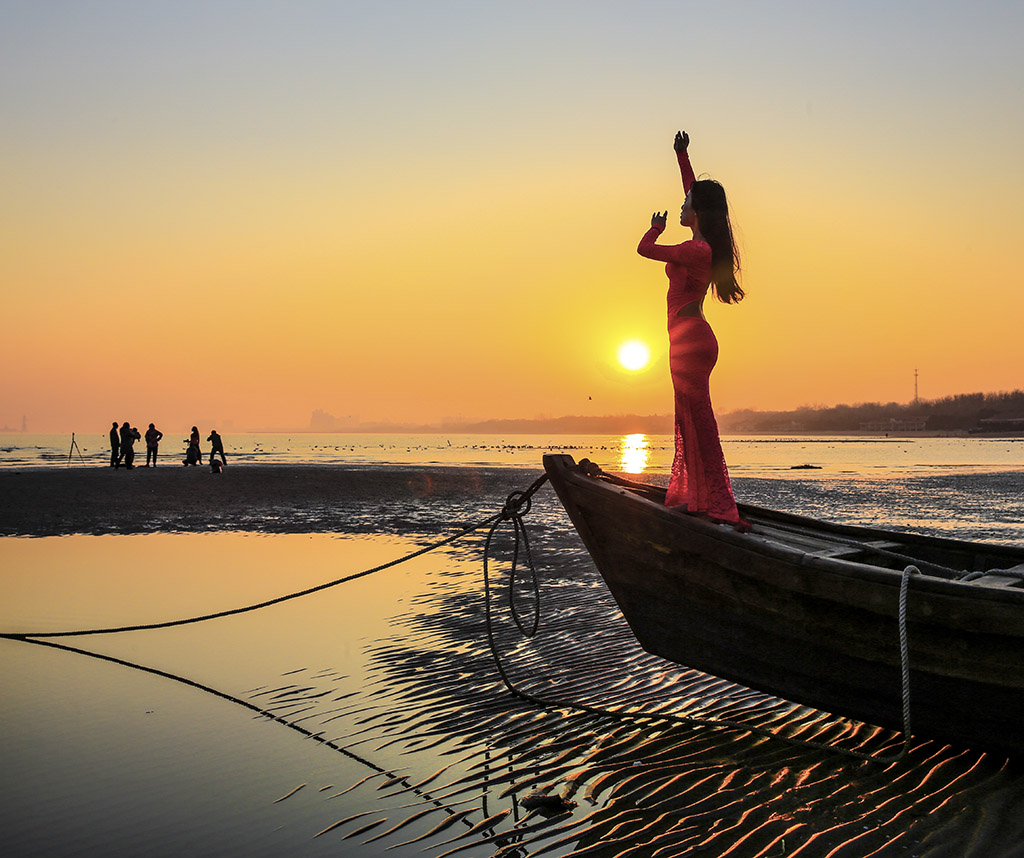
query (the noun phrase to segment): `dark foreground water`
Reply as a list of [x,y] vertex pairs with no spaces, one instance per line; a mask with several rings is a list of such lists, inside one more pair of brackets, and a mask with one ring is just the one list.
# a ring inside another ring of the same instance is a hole
[[[873,753],[898,750],[900,736],[777,700],[658,659],[640,651],[549,490],[543,491],[529,517],[541,582],[541,628],[532,640],[521,637],[507,610],[508,536],[500,535],[495,633],[502,662],[513,683],[553,703],[546,709],[513,697],[502,684],[487,642],[482,585],[482,532],[398,566],[295,601],[237,616],[174,629],[60,639],[60,643],[117,658],[122,664],[24,642],[0,640],[0,855],[489,856],[997,856],[1021,854],[1024,770],[996,756],[915,740],[907,758],[894,764],[865,763],[740,731],[578,713],[572,701],[638,713],[688,713],[739,720],[782,733]],[[402,517],[382,496],[344,533],[217,533],[0,539],[0,630],[49,630],[157,621],[256,602],[390,561],[494,510],[451,498]],[[746,500],[841,521],[890,525],[974,539],[1024,543],[1020,474],[1012,472],[891,479],[737,479],[737,493]],[[538,807],[526,798],[538,792],[561,799]]]

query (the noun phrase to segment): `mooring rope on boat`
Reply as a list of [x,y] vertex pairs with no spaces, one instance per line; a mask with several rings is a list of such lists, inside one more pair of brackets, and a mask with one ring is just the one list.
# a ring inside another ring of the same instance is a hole
[[1012,568],[1007,568],[991,569],[983,571],[977,571],[969,573],[965,573],[959,580],[965,582],[970,582],[988,575],[996,575],[1014,578],[1020,580],[1024,580],[1024,569],[1017,567]]

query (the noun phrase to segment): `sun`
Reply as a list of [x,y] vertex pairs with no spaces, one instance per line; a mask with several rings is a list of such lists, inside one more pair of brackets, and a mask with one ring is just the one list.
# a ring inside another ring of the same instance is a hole
[[635,372],[644,369],[649,365],[651,358],[651,351],[648,345],[641,340],[631,339],[621,344],[618,349],[617,354],[618,361],[624,369]]

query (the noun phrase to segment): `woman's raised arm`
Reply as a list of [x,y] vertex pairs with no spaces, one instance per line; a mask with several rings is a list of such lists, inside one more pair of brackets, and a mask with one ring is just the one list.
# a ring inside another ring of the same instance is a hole
[[688,153],[689,138],[687,133],[679,130],[675,136],[673,146],[676,153],[678,163],[680,169],[684,193],[688,193],[692,184],[695,180],[695,175],[689,160]]

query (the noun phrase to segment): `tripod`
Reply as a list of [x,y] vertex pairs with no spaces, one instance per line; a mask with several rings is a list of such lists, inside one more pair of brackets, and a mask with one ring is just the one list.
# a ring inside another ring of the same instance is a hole
[[69,451],[67,466],[71,465],[72,452],[77,451],[80,459],[84,463],[85,461],[75,439],[75,435],[76,434],[72,433],[71,445]]

